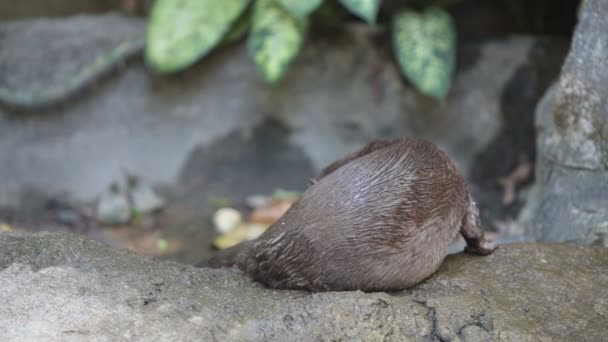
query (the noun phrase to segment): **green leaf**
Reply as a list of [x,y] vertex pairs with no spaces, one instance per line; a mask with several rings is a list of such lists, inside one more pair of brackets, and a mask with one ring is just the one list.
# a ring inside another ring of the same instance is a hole
[[455,29],[451,18],[447,12],[437,8],[429,8],[421,14],[410,11],[404,11],[395,16],[393,23],[393,40],[394,50],[402,72],[420,91],[439,100],[444,99],[449,89],[455,62]]
[[272,199],[276,200],[280,200],[295,201],[300,195],[298,192],[294,191],[290,191],[282,189],[278,188],[280,189],[275,189],[275,190],[272,195]]
[[294,16],[299,17],[305,17],[311,13],[320,6],[323,0],[276,0]]
[[376,19],[380,6],[381,0],[340,0],[343,6],[345,6],[350,12],[359,17],[365,20],[371,24],[375,23]]
[[249,0],[156,0],[150,14],[150,20],[148,30],[146,53],[146,58],[148,62],[156,71],[168,73],[184,69],[204,56],[216,46],[248,4]]
[[233,24],[229,30],[225,35],[222,40],[222,45],[227,45],[237,41],[244,37],[247,33],[250,28],[251,24],[251,15],[246,11],[241,14],[241,15]]
[[289,65],[297,55],[302,45],[308,22],[306,18],[297,18],[290,15],[283,7],[279,5],[273,0],[257,0],[254,8],[253,21],[248,43],[249,52],[252,56],[259,71],[267,83],[276,83],[283,77]]

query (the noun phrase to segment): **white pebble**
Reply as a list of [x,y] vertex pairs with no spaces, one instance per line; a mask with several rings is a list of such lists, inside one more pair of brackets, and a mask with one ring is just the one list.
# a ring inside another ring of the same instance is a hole
[[232,208],[220,208],[214,213],[213,218],[213,223],[215,228],[217,232],[221,234],[225,234],[233,230],[240,224],[242,219],[240,212]]

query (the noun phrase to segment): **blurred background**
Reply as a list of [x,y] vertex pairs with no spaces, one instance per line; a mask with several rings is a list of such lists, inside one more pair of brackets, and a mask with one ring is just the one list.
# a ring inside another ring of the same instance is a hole
[[[469,180],[489,237],[504,242],[533,239],[519,221],[534,184],[537,131],[534,118],[537,105],[559,73],[570,46],[580,2],[571,0],[305,1],[269,0],[196,1],[192,0],[0,0],[0,230],[70,231],[141,254],[193,263],[209,257],[217,250],[259,235],[290,206],[321,168],[375,138],[413,136],[430,139],[451,155]],[[463,242],[455,241],[452,251],[460,251]]]

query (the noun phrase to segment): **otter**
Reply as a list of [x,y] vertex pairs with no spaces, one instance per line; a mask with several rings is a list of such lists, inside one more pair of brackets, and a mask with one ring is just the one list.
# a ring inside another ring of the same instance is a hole
[[464,178],[447,154],[431,142],[415,137],[372,141],[362,148],[327,166],[285,213],[256,240],[245,242],[220,252],[209,260],[198,265],[212,268],[236,266],[256,280],[273,289],[295,289],[313,291],[342,291],[346,290],[379,291],[403,290],[418,284],[436,271],[447,254],[448,246],[460,232],[466,241],[465,252],[486,256],[496,249],[495,243],[484,239],[484,233],[480,225],[478,209]]

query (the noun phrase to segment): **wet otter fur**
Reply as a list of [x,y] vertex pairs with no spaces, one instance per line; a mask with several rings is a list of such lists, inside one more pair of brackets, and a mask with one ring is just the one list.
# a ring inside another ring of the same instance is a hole
[[463,177],[447,154],[430,142],[412,138],[374,140],[363,148],[329,165],[284,215],[256,240],[243,243],[223,251],[208,261],[198,265],[208,267],[237,266],[257,281],[276,289],[389,291],[405,289],[414,286],[435,272],[447,254],[448,246],[460,231],[467,243],[465,251],[481,255],[490,254],[497,247],[491,242],[486,241],[479,223],[478,210]]

